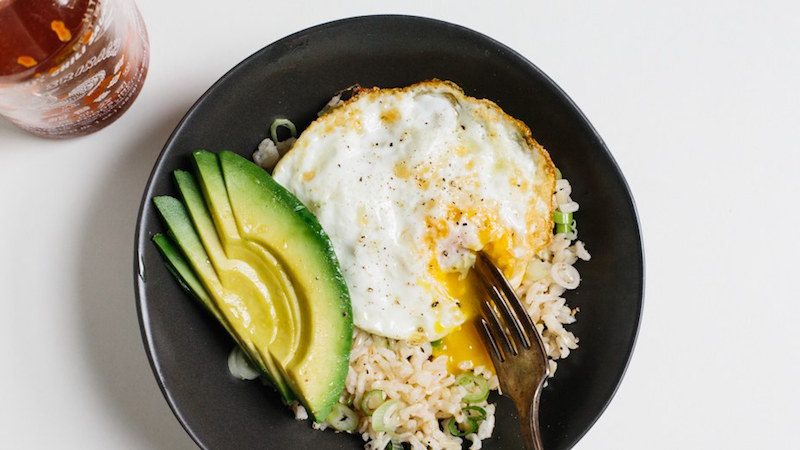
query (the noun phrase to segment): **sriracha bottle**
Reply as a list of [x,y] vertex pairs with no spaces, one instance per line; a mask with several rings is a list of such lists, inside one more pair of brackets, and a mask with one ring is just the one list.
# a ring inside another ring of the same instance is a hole
[[38,135],[56,138],[84,135],[108,126],[125,111],[137,97],[146,76],[149,59],[149,46],[146,30],[133,0],[0,0],[0,114],[22,128]]

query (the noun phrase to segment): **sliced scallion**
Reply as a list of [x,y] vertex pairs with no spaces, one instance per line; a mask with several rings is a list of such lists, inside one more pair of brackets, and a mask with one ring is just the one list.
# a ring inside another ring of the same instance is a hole
[[371,414],[379,407],[383,404],[386,399],[385,393],[381,390],[376,390],[368,391],[364,396],[360,404],[361,410],[366,414]]
[[371,418],[371,423],[373,428],[376,432],[389,431],[393,431],[393,427],[389,427],[386,421],[386,419],[392,408],[399,404],[398,400],[387,400],[374,411]]
[[326,422],[333,428],[338,431],[352,432],[357,428],[358,420],[358,416],[352,409],[345,405],[337,402],[334,406],[329,416],[327,417]]
[[562,224],[556,223],[555,226],[555,230],[556,234],[564,233],[568,233],[572,230],[569,224]]
[[456,384],[465,388],[467,391],[462,400],[467,403],[478,403],[484,401],[488,398],[489,392],[488,382],[485,378],[468,373],[462,373],[456,377]]
[[479,422],[485,419],[487,415],[486,410],[478,406],[471,405],[466,407],[462,411],[465,415],[467,417]]
[[562,175],[561,171],[557,168],[555,168],[556,181],[562,179]]
[[287,128],[290,132],[292,137],[297,137],[297,131],[295,125],[290,120],[283,118],[278,118],[273,121],[270,127],[270,133],[272,140],[276,143],[280,142],[278,138],[277,133],[279,127],[283,127]]
[[431,344],[432,347],[437,349],[441,347],[443,343],[443,340],[441,339],[437,339],[439,340],[432,341]]
[[444,425],[444,429],[452,435],[458,437],[462,437],[468,434],[475,433],[478,429],[478,422],[471,418],[465,418],[464,422],[458,423],[455,418],[451,418],[446,421]]
[[559,210],[553,211],[553,219],[556,224],[563,224],[567,225],[572,223],[573,219],[573,213],[569,212],[566,213]]

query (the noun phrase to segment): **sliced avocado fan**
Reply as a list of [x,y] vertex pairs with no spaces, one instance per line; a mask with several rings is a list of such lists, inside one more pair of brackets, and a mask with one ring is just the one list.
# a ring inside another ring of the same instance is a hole
[[[167,196],[154,197],[154,202],[170,234],[183,252],[196,277],[200,282],[213,307],[212,313],[256,365],[256,367],[279,392],[285,401],[291,401],[294,397],[281,376],[279,371],[274,365],[271,357],[265,358],[262,353],[256,349],[256,344],[252,339],[254,326],[245,322],[251,315],[241,297],[252,293],[246,289],[225,289],[219,277],[211,264],[210,259],[191,221],[186,207],[177,199]],[[199,290],[194,295],[202,300],[204,293]],[[241,280],[234,275],[226,274],[227,279]],[[189,286],[193,285],[184,278],[184,284]],[[208,307],[209,303],[203,302],[203,305]]]
[[245,259],[227,256],[236,253],[228,249],[232,244],[223,249],[199,188],[193,176],[189,172],[175,171],[175,180],[193,225],[219,280],[221,288],[230,298],[226,300],[218,297],[217,305],[245,350],[253,360],[260,361],[267,371],[268,378],[286,400],[294,397],[285,382],[271,352],[273,343],[278,335],[278,325],[288,323],[287,318],[277,318],[270,296],[274,289],[265,284],[256,267]]
[[[164,259],[168,269],[178,281],[182,288],[199,302],[225,329],[238,344],[243,347],[238,338],[230,328],[227,322],[218,310],[216,305],[205,289],[202,283],[196,276],[191,266],[171,238],[158,232],[151,238]],[[253,360],[247,352],[244,353],[250,364],[254,368],[274,384],[271,380],[271,376],[261,362]]]
[[197,177],[186,171],[175,171],[175,180],[184,202],[171,197],[155,197],[154,202],[177,246],[165,235],[156,235],[153,239],[168,267],[178,280],[221,324],[241,347],[259,370],[276,388],[287,403],[297,398],[318,423],[326,418],[341,394],[347,372],[352,339],[352,316],[349,294],[329,239],[314,216],[292,195],[255,164],[231,152],[213,153],[199,150],[192,155]]

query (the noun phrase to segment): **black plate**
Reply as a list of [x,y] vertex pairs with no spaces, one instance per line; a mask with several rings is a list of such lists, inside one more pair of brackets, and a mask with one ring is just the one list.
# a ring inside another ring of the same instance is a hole
[[[573,446],[603,412],[621,380],[632,351],[638,327],[643,293],[643,261],[640,234],[634,205],[624,179],[604,143],[581,112],[556,84],[522,56],[488,37],[462,27],[430,19],[402,16],[369,16],[336,21],[296,33],[260,50],[227,73],[197,101],[171,136],[155,166],[143,196],[136,236],[135,280],[142,334],[155,376],[172,410],[193,439],[203,448],[275,448],[320,449],[362,448],[359,438],[312,430],[307,422],[295,421],[271,390],[257,383],[234,380],[227,372],[226,358],[233,344],[213,322],[180,289],[163,264],[149,237],[162,229],[150,200],[157,194],[176,194],[169,174],[175,169],[188,167],[188,156],[194,149],[232,150],[248,157],[267,133],[266,128],[277,115],[291,118],[302,130],[335,92],[359,82],[363,86],[400,86],[431,78],[453,80],[470,95],[495,101],[508,113],[526,122],[573,186],[574,198],[582,205],[577,215],[581,236],[593,256],[591,262],[578,264],[583,280],[579,290],[567,294],[569,305],[580,308],[578,322],[570,327],[580,339],[580,348],[559,365],[558,373],[543,393],[541,416],[547,449],[564,449]],[[501,398],[495,435],[483,448],[518,448],[518,434],[510,403]]]

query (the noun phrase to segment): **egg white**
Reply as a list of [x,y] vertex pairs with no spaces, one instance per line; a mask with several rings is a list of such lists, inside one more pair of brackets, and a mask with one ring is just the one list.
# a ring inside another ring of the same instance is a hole
[[463,323],[467,316],[459,298],[452,295],[452,273],[463,277],[474,262],[475,252],[484,249],[514,283],[519,282],[530,259],[550,240],[554,168],[546,151],[533,140],[527,127],[491,102],[468,97],[453,83],[434,80],[403,88],[362,90],[355,97],[316,120],[301,134],[291,151],[281,159],[272,176],[294,194],[315,214],[331,239],[351,294],[355,325],[376,335],[418,341],[439,339]]

